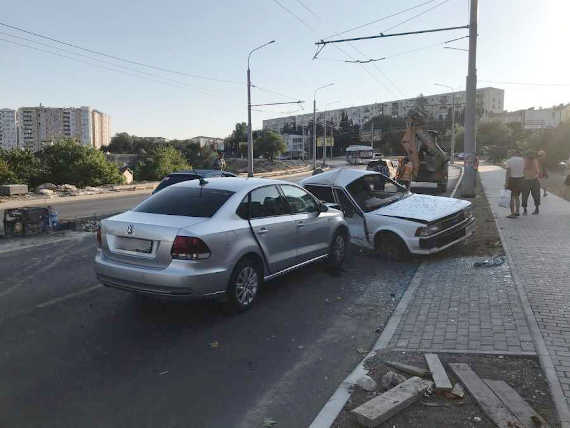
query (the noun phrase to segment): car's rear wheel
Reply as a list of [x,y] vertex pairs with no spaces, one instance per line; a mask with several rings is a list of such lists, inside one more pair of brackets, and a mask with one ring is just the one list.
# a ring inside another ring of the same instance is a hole
[[408,248],[404,241],[400,237],[393,233],[383,233],[376,237],[376,248],[380,255],[388,260],[401,261],[408,259],[410,255]]
[[344,230],[340,230],[335,233],[329,249],[328,257],[327,261],[330,266],[336,268],[340,268],[344,262],[346,258],[349,243],[348,241],[346,232]]
[[247,257],[238,262],[232,274],[228,290],[228,302],[231,310],[238,312],[242,312],[250,308],[255,302],[262,280],[262,273],[258,262],[252,257]]

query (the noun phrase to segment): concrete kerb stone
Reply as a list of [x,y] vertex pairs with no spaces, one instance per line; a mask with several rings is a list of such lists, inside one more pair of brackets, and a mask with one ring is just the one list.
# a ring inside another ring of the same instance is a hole
[[[518,274],[513,268],[515,264],[507,246],[505,244],[506,240],[503,231],[498,226],[497,228],[507,259],[508,263],[520,302],[522,306],[530,333],[537,350],[537,354],[541,365],[549,384],[552,396],[558,415],[560,422],[560,426],[564,428],[570,428],[570,411],[551,357],[549,353],[528,299],[523,281]],[[481,187],[484,189],[482,182]]]
[[[418,268],[409,286],[395,309],[381,335],[371,350],[359,364],[355,368],[342,382],[334,393],[317,415],[311,424],[309,428],[330,428],[350,397],[352,389],[360,377],[369,374],[364,365],[365,361],[370,358],[375,356],[377,351],[386,349],[391,340],[417,289],[422,282],[426,265],[424,262]],[[463,176],[463,168],[455,165],[450,165],[456,168],[460,169],[460,175],[454,188],[450,196],[454,197],[461,183]]]

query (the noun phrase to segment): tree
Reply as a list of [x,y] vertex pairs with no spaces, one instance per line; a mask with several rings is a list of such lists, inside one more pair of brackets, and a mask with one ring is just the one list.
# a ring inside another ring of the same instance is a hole
[[19,180],[16,176],[10,169],[7,162],[4,159],[0,158],[0,185],[7,184],[17,184]]
[[124,132],[122,133],[118,133],[113,136],[109,145],[104,150],[114,153],[134,153],[133,148],[133,138],[128,133]]
[[37,156],[41,165],[41,180],[31,180],[33,185],[47,181],[57,184],[73,184],[80,187],[89,186],[97,186],[107,184],[115,184],[121,182],[121,176],[116,165],[106,160],[104,153],[89,146],[79,144],[73,140],[62,140],[51,146],[46,147],[39,152]]
[[187,162],[182,153],[173,147],[168,145],[162,146],[162,145],[154,148],[147,159],[140,161],[135,169],[135,177],[139,180],[159,180],[171,173],[177,171],[190,169],[191,167]]
[[28,149],[23,150],[19,149],[14,149],[10,150],[2,150],[0,153],[0,158],[6,163],[7,167],[12,173],[12,183],[16,183],[27,184],[31,186],[38,184],[41,180],[42,172],[42,167],[38,158],[33,152]]
[[248,128],[246,122],[239,122],[241,123],[236,123],[235,127],[230,136],[226,138],[226,142],[228,146],[226,151],[233,153],[239,153],[239,146],[241,142],[246,142],[248,137],[247,136]]
[[272,161],[274,157],[286,151],[287,147],[281,135],[271,130],[263,130],[260,134],[255,140],[254,148],[256,153],[264,156]]

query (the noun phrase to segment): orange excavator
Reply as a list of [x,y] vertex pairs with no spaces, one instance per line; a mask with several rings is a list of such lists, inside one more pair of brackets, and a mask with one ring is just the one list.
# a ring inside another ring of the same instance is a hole
[[418,183],[436,183],[438,193],[443,193],[447,190],[448,182],[448,167],[449,159],[446,153],[437,143],[437,131],[424,130],[425,122],[424,116],[421,112],[415,111],[410,111],[408,117],[406,130],[401,140],[401,144],[409,160],[413,164],[412,181]]

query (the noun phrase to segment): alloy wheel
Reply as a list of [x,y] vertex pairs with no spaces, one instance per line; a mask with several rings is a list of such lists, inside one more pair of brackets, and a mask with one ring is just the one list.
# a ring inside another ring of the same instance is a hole
[[258,274],[255,268],[251,266],[245,266],[239,273],[236,278],[235,284],[236,298],[241,305],[246,306],[250,305],[253,301],[256,295],[258,288]]

